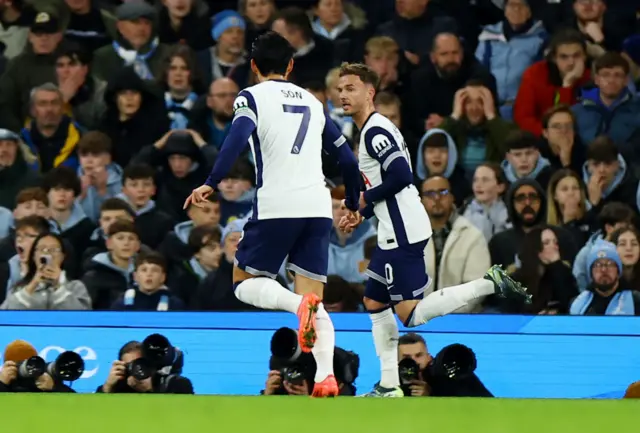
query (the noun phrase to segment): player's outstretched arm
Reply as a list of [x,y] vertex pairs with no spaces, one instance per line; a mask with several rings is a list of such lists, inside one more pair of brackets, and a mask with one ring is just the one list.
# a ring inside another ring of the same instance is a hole
[[325,111],[325,116],[326,120],[322,138],[324,149],[338,159],[343,178],[345,185],[345,206],[350,210],[355,212],[359,209],[360,187],[360,174],[358,162],[348,144],[346,138],[342,135],[333,121]]

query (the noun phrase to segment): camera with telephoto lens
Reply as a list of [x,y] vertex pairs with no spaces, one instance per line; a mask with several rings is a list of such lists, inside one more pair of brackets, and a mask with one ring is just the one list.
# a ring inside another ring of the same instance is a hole
[[18,377],[24,379],[36,379],[41,376],[46,372],[56,381],[74,381],[78,379],[82,376],[85,367],[84,362],[80,355],[72,351],[65,351],[58,356],[56,360],[47,364],[40,356],[34,356],[18,363],[17,362]]
[[184,357],[182,351],[172,345],[166,337],[160,334],[151,334],[142,343],[142,356],[126,365],[126,371],[128,376],[132,376],[138,380],[144,380],[149,378],[156,374],[164,376],[175,375],[180,375],[184,364]]

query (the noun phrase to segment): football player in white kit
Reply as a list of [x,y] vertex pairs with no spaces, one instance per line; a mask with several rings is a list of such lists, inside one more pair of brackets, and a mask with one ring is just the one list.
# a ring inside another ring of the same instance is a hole
[[[243,150],[249,145],[255,161],[256,177],[256,194],[250,219],[246,224],[237,250],[233,275],[236,296],[242,301],[260,308],[288,311],[298,315],[300,324],[298,338],[302,351],[313,353],[317,366],[313,397],[336,396],[339,391],[333,372],[333,362],[335,339],[333,326],[321,300],[327,272],[329,239],[332,222],[332,205],[322,169],[322,149],[338,157],[346,188],[346,207],[357,211],[361,179],[356,159],[346,140],[324,110],[323,104],[310,93],[286,80],[293,67],[294,48],[277,33],[269,32],[255,40],[252,53],[251,66],[260,83],[240,92],[235,102],[233,122],[212,171],[204,185],[194,190],[185,203],[185,208],[191,204],[200,205],[211,194]],[[286,257],[288,269],[295,274],[295,294],[273,280]]]
[[379,79],[374,71],[362,64],[344,64],[341,68],[338,88],[345,115],[350,115],[361,132],[359,148],[359,165],[366,189],[360,197],[360,210],[343,217],[340,226],[345,231],[350,232],[365,219],[375,215],[378,221],[378,244],[366,272],[369,278],[365,287],[364,304],[371,317],[374,343],[381,365],[381,380],[367,396],[378,397],[403,397],[399,382],[397,351],[399,333],[393,310],[406,327],[420,326],[433,318],[451,313],[472,301],[495,293],[499,296],[530,302],[530,295],[498,266],[493,266],[483,278],[437,291],[422,297],[430,282],[426,270],[424,251],[432,232],[430,221],[414,185],[409,153],[402,135],[392,122],[375,111],[373,100]]

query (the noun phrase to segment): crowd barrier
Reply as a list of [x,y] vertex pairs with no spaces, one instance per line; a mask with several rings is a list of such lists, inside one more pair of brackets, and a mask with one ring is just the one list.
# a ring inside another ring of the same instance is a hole
[[[630,383],[640,379],[640,317],[573,317],[474,315],[450,315],[432,321],[417,329],[427,341],[430,352],[435,355],[442,347],[454,343],[462,343],[473,349],[478,359],[478,375],[492,393],[498,397],[539,398],[620,398]],[[185,352],[184,375],[192,379],[197,394],[257,394],[264,386],[268,371],[269,343],[273,332],[282,326],[297,327],[295,316],[282,313],[196,313],[34,312],[4,311],[0,314],[0,349],[15,339],[24,339],[33,344],[48,362],[65,350],[77,351],[85,360],[86,372],[73,386],[78,392],[92,392],[104,381],[120,347],[129,340],[141,340],[151,333],[165,334],[173,344]],[[365,314],[332,314],[339,346],[358,353],[361,361],[360,374],[356,382],[359,391],[367,391],[379,379],[379,364],[376,358],[370,330],[370,319]]]

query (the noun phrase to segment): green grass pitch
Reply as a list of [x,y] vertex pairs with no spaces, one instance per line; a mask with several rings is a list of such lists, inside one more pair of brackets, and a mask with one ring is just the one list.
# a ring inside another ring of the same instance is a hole
[[134,395],[0,394],[0,406],[3,414],[2,431],[14,433],[58,432],[67,433],[135,433],[154,432],[189,433],[193,432],[274,433],[294,432],[299,433],[391,433],[416,431],[440,433],[611,433],[637,431],[640,402],[630,400],[536,400],[417,398],[392,399],[356,398],[312,399],[304,397],[167,396],[159,395],[138,396]]

